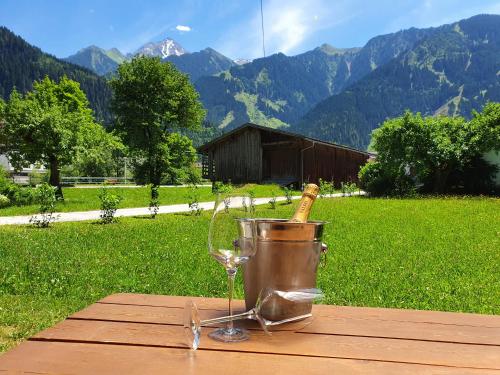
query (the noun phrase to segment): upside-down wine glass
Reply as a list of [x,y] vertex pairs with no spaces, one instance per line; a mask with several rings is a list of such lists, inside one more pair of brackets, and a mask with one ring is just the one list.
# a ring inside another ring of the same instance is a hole
[[[237,271],[238,266],[246,262],[254,255],[256,250],[254,237],[255,229],[253,217],[255,209],[253,198],[247,195],[241,195],[219,194],[217,197],[209,229],[208,243],[210,255],[223,265],[226,271],[228,280],[228,303],[229,315],[232,315],[232,302],[234,286],[234,281]],[[231,319],[226,327],[218,329],[210,333],[210,337],[215,340],[225,342],[238,342],[246,340],[249,338],[247,330],[239,328],[235,328]]]
[[198,348],[200,339],[202,326],[208,326],[243,319],[257,320],[266,334],[271,334],[267,328],[300,320],[313,316],[311,313],[304,314],[277,321],[273,321],[265,319],[262,314],[268,306],[280,300],[296,303],[309,303],[325,297],[320,289],[313,288],[309,289],[298,289],[286,291],[281,291],[268,288],[260,292],[257,300],[256,305],[253,309],[243,313],[216,318],[203,320],[199,319],[199,312],[196,304],[192,301],[187,301],[185,306],[184,317],[184,328],[188,345],[195,350]]

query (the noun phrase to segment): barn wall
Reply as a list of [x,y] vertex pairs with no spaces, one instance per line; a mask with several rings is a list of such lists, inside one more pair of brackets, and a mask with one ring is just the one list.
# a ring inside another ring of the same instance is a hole
[[262,152],[260,130],[249,128],[228,138],[214,147],[212,155],[215,168],[215,180],[224,181],[231,181],[235,183],[246,182],[260,182],[262,178]]
[[330,181],[334,180],[337,186],[342,182],[353,181],[357,183],[359,168],[367,162],[368,155],[337,146],[314,142],[314,147],[310,148],[312,141],[296,136],[279,133],[271,130],[248,127],[227,137],[212,145],[204,151],[204,175],[209,176],[212,181],[217,180],[226,182],[230,180],[235,183],[258,182],[265,180],[285,180],[306,181],[318,183],[319,178]]
[[366,163],[368,156],[360,153],[338,147],[325,145],[316,143],[313,148],[304,151],[304,181],[318,183],[319,178],[330,181],[333,179],[338,187],[341,182],[353,181],[358,183],[358,174],[360,167]]

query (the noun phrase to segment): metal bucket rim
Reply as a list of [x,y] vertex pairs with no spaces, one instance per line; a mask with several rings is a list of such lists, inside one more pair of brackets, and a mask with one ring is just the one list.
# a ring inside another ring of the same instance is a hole
[[256,219],[251,219],[254,220],[257,224],[260,223],[273,223],[273,222],[282,224],[299,225],[297,224],[304,225],[308,225],[308,224],[317,226],[322,225],[323,225],[331,223],[327,221],[311,220],[311,221],[296,223],[298,222],[291,222],[287,219],[266,218],[254,218]]

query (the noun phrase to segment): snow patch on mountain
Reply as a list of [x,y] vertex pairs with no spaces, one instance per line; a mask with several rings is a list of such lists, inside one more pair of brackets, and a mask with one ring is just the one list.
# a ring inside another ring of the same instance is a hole
[[177,42],[170,38],[166,38],[166,39],[159,42],[151,42],[147,43],[138,49],[133,55],[139,55],[159,57],[163,59],[173,55],[178,56],[185,54],[187,51]]

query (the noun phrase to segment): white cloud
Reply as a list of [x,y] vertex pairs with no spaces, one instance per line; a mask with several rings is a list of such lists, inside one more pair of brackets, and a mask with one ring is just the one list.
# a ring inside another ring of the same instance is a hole
[[[300,48],[314,33],[334,26],[341,23],[354,16],[356,12],[349,4],[347,0],[333,2],[328,0],[272,0],[264,2],[264,18],[266,55],[279,52],[290,54],[299,52]],[[244,22],[228,32],[223,37],[217,44],[217,49],[228,56],[235,57],[257,58],[262,56],[262,41],[260,7],[256,7],[255,11],[248,21]]]
[[184,25],[177,25],[176,28],[179,31],[183,32],[187,32],[191,31],[191,27]]

